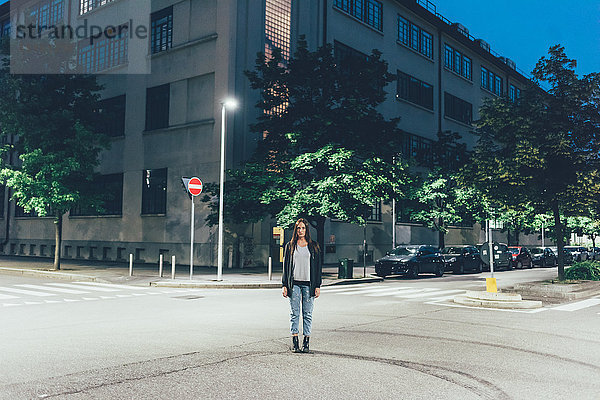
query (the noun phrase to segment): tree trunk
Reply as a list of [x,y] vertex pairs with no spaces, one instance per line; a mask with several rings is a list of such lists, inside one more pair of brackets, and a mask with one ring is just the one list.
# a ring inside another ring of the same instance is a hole
[[519,236],[520,232],[517,228],[517,230],[515,230],[515,245],[518,246],[519,246]]
[[510,229],[507,228],[507,246],[511,246],[511,233]]
[[564,246],[563,229],[560,218],[560,213],[557,201],[553,205],[553,212],[555,224],[555,231],[557,240],[558,260],[558,280],[564,280]]
[[326,219],[325,217],[320,216],[316,217],[315,216],[315,220],[317,225],[317,241],[319,245],[321,250],[320,255],[321,253],[321,260],[322,264],[324,262],[325,244],[325,240],[324,227]]
[[61,249],[62,239],[62,219],[63,215],[56,215],[54,222],[55,226],[55,242],[54,265],[54,270],[60,270]]
[[440,230],[438,233],[438,238],[439,248],[442,249],[445,247],[445,234],[444,232]]

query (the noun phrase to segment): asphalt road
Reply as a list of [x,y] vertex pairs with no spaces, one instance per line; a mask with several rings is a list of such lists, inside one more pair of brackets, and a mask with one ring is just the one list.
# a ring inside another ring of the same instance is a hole
[[[289,309],[279,290],[173,289],[97,285],[0,275],[0,399],[201,399],[301,398],[380,399],[597,399],[600,392],[600,301],[592,301],[589,306],[562,310],[553,305],[532,313],[456,307],[449,298],[466,290],[484,287],[483,274],[413,279],[392,278],[380,283],[324,288],[315,305],[313,333],[311,340],[312,354],[289,353]],[[498,272],[499,285],[555,276],[555,269]]]

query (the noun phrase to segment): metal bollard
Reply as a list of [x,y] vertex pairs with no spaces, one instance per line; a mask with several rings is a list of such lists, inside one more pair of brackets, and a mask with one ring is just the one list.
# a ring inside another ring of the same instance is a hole
[[159,257],[159,277],[162,278],[163,276],[163,254],[160,254]]
[[171,258],[171,264],[172,268],[171,275],[171,279],[175,280],[175,259],[176,261],[174,254]]
[[272,257],[269,257],[268,262],[268,278],[270,282],[272,279]]
[[130,253],[129,256],[129,276],[133,276],[133,254]]

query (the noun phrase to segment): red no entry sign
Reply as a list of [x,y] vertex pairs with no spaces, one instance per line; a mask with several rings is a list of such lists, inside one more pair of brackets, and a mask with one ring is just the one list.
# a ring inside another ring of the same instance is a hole
[[188,188],[189,192],[192,196],[198,196],[202,191],[203,186],[201,181],[198,177],[194,177],[192,178],[191,178],[188,184]]

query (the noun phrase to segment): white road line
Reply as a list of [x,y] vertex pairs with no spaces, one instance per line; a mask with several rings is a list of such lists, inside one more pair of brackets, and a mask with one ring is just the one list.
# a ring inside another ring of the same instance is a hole
[[45,300],[44,302],[49,304],[56,303],[62,303],[62,301],[50,300]]
[[395,295],[404,295],[412,293],[417,293],[425,291],[433,291],[438,289],[428,288],[420,288],[422,289],[415,288],[411,288],[409,289],[397,290],[381,293],[371,294],[367,294],[367,296],[375,297],[386,296],[391,296],[398,297]]
[[409,296],[414,294],[418,294],[423,296],[427,296],[431,294],[431,292],[435,292],[439,290],[438,289],[430,288],[422,288],[424,289],[420,289],[408,290],[399,294],[394,295],[393,297],[400,298],[410,298]]
[[133,296],[144,296],[148,293],[132,293]]
[[567,311],[574,311],[594,306],[600,304],[600,299],[597,299],[593,298],[591,299],[584,300],[577,302],[563,305],[556,307],[551,308],[552,310]]
[[432,292],[418,293],[414,294],[404,295],[398,295],[394,297],[411,298],[415,298],[431,296],[437,296],[443,294],[455,293],[462,292],[466,292],[463,290],[440,290],[442,291]]
[[24,304],[29,305],[34,305],[45,304],[42,302],[33,302],[25,301]]
[[10,295],[0,294],[0,299],[12,299],[19,298],[18,296],[14,296]]
[[107,284],[95,282],[76,282],[77,284],[93,286],[106,287],[114,289],[127,290],[147,290],[150,288],[148,287],[127,286],[125,285]]
[[126,295],[117,294],[116,297],[124,298],[127,297],[133,297],[133,295],[131,294],[124,294]]
[[548,308],[541,308],[529,310],[504,309],[492,308],[481,307],[467,306],[458,304],[442,303],[432,302],[428,302],[423,304],[429,304],[439,306],[451,307],[456,308],[463,308],[477,310],[497,311],[502,312],[525,313],[537,313],[549,310]]
[[83,286],[75,284],[55,283],[48,283],[48,285],[58,286],[63,287],[77,289],[84,289],[90,291],[109,292],[113,292],[121,290],[119,289],[112,289],[100,287],[89,286]]
[[363,290],[369,288],[369,286],[352,287],[346,286],[341,286],[343,287],[338,286],[338,287],[331,288],[327,287],[322,287],[321,290],[323,292],[334,293],[332,292],[352,291],[356,291]]
[[7,303],[3,304],[3,307],[5,307],[20,306],[24,304],[16,304]]
[[46,293],[34,291],[20,289],[4,287],[0,287],[0,291],[22,294],[40,297],[56,296],[56,294],[54,293]]
[[114,299],[117,297],[113,296],[100,296],[102,300],[103,299]]
[[24,284],[20,284],[18,285],[14,285],[16,286],[33,289],[42,290],[53,292],[56,292],[70,294],[81,294],[90,293],[85,291],[68,289],[60,288],[49,287],[40,285]]
[[[454,293],[456,294],[446,296],[436,297],[429,300],[432,301],[443,301],[447,300],[452,299],[457,295],[460,293]],[[464,290],[462,290],[459,292],[466,293],[466,291]]]
[[370,293],[385,292],[392,292],[400,290],[411,289],[413,288],[411,287],[381,287],[377,288],[373,288],[360,290],[349,292],[338,292],[334,294],[338,294],[347,295],[362,294]]
[[90,301],[95,300],[99,300],[99,298],[94,298],[82,297],[83,300]]
[[65,302],[78,302],[81,300],[77,299],[66,299],[66,298],[62,300]]

